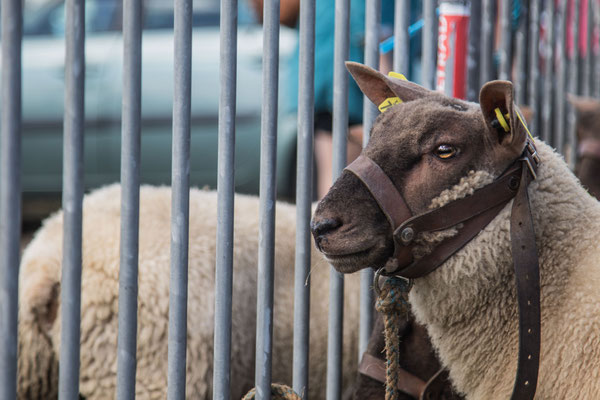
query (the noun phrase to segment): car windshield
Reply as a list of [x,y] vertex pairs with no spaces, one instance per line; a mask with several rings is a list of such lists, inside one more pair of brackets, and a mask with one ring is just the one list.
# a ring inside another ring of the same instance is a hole
[[[64,0],[25,0],[23,36],[64,36],[65,18]],[[86,0],[85,5],[85,24],[86,32],[101,32],[122,31],[122,0]],[[143,0],[143,24],[145,30],[173,29],[174,14],[172,1],[160,0]],[[193,0],[193,11],[192,22],[194,27],[219,26],[219,11],[220,5],[219,0]],[[241,9],[240,14],[240,23],[250,23],[250,17],[246,9]]]

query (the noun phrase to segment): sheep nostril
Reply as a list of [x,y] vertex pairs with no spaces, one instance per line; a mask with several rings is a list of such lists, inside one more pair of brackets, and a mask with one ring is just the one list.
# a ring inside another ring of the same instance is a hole
[[327,218],[323,218],[325,219],[311,221],[311,230],[315,239],[326,234],[331,232],[335,230],[343,224],[337,219]]

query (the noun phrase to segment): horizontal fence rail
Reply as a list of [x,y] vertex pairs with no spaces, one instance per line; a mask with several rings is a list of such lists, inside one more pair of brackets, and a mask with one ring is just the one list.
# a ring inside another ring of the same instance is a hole
[[[569,102],[569,96],[600,97],[600,0],[469,1],[395,0],[393,27],[386,23],[381,0],[335,0],[335,22],[332,37],[320,37],[318,3],[314,0],[301,1],[296,13],[299,23],[295,30],[298,67],[297,76],[280,75],[286,64],[280,14],[285,4],[277,0],[257,1],[261,8],[256,23],[263,25],[259,39],[262,80],[260,139],[259,233],[256,266],[257,281],[256,326],[245,330],[257,333],[253,356],[256,399],[271,399],[272,361],[281,355],[274,352],[274,300],[275,252],[278,245],[275,233],[275,203],[277,199],[277,150],[286,111],[280,104],[297,94],[295,172],[296,229],[294,263],[294,305],[292,378],[293,389],[306,400],[312,384],[309,380],[310,296],[311,249],[310,218],[316,196],[314,178],[321,172],[314,170],[315,123],[322,94],[315,85],[324,72],[315,68],[319,55],[329,51],[334,64],[325,80],[331,93],[332,175],[335,181],[351,159],[347,157],[349,125],[362,123],[362,144],[366,147],[378,110],[366,97],[362,101],[362,121],[350,121],[351,81],[343,63],[351,58],[386,73],[388,55],[394,70],[430,89],[436,88],[441,70],[464,78],[463,97],[477,102],[481,85],[493,79],[505,79],[514,82],[517,106],[531,108],[530,130],[559,151],[573,168],[577,157],[577,111]],[[217,137],[217,200],[214,259],[214,315],[206,324],[214,324],[213,341],[208,347],[212,352],[212,398],[230,399],[232,386],[239,383],[231,368],[233,312],[235,171],[238,88],[247,83],[238,78],[242,58],[238,44],[238,25],[248,17],[240,0],[224,0],[219,3],[219,76],[193,76],[192,56],[204,67],[204,54],[193,54],[192,40],[207,40],[194,34],[196,0],[175,0],[173,18],[174,72],[173,76],[170,263],[168,342],[168,363],[156,367],[166,370],[168,399],[184,399],[194,367],[186,362],[188,330],[188,258],[190,223],[190,160],[203,154],[193,154],[192,77],[201,89],[208,79],[219,79],[218,132],[202,132]],[[84,144],[86,76],[85,0],[66,0],[63,138],[63,248],[62,253],[60,367],[57,391],[60,399],[77,399],[80,394],[81,289],[83,261]],[[122,12],[123,61],[122,70],[120,253],[117,358],[115,377],[117,399],[128,399],[136,396],[138,312],[140,193],[144,120],[142,110],[142,32],[147,4],[140,0],[124,0]],[[2,36],[2,97],[0,181],[0,398],[18,397],[18,329],[19,237],[21,230],[21,140],[22,136],[21,97],[22,72],[21,49],[29,47],[23,34],[21,0],[1,0]],[[349,315],[344,308],[345,293],[344,276],[331,267],[329,285],[326,389],[319,396],[332,400],[343,398],[345,360],[355,358],[356,353],[344,354],[344,319]],[[366,349],[374,320],[372,270],[364,269],[362,275],[357,353],[361,356]],[[459,9],[468,20],[468,35],[460,39],[447,34],[444,13]],[[281,95],[288,79],[298,79],[298,93]],[[350,22],[358,15],[365,24],[357,34]],[[454,71],[457,56],[466,56],[464,71]],[[352,50],[358,45],[362,53],[357,58]],[[466,40],[458,47],[453,40]],[[143,42],[155,40],[148,34]]]

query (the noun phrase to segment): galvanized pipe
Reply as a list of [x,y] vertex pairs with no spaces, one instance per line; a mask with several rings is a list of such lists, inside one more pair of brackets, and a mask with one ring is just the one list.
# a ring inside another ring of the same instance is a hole
[[565,97],[567,78],[567,66],[565,61],[566,57],[566,40],[567,2],[559,3],[556,26],[558,27],[557,37],[558,41],[557,52],[557,74],[555,104],[555,132],[554,145],[559,152],[564,155],[566,107]]
[[490,80],[494,79],[493,54],[494,22],[494,9],[495,1],[491,0],[482,0],[481,40],[480,67],[480,84],[482,85]]
[[168,400],[182,399],[186,398],[186,363],[188,275],[189,217],[189,181],[190,159],[190,125],[192,38],[192,0],[175,0],[174,9],[174,88],[173,111],[172,166],[171,241],[171,259],[169,303],[168,360]]
[[[273,310],[274,254],[275,228],[276,172],[277,106],[279,45],[279,1],[273,0],[264,1],[263,72],[263,93],[261,139],[259,230],[258,274],[257,307],[257,327],[255,371],[256,400],[270,399],[272,352]],[[306,61],[304,56],[300,65],[300,70],[304,69]]]
[[230,368],[231,346],[232,307],[233,255],[234,225],[234,177],[236,90],[237,36],[237,20],[238,0],[223,0],[221,4],[220,17],[220,83],[218,149],[217,206],[217,229],[215,283],[215,318],[213,368],[213,400],[230,400]]
[[528,82],[527,69],[527,56],[528,52],[527,45],[527,27],[526,16],[523,17],[525,6],[521,10],[521,14],[519,19],[519,23],[515,37],[515,52],[516,74],[514,81],[516,96],[516,101],[519,106],[525,104],[527,97],[527,86]]
[[84,0],[66,0],[66,23],[65,32],[66,40],[64,126],[63,159],[63,194],[62,198],[63,216],[63,257],[61,291],[61,342],[59,380],[59,399],[63,400],[79,398],[80,339],[82,250],[82,205],[84,188],[83,183],[84,91],[85,64],[84,45],[85,36],[84,21]]
[[[568,92],[574,94],[579,94],[579,20],[580,0],[573,0],[574,4],[572,19],[572,26],[573,44],[572,53],[569,58],[569,69]],[[567,109],[567,131],[566,135],[567,143],[567,152],[564,156],[572,170],[575,164],[576,148],[576,116],[574,106],[568,101],[566,105]]]
[[512,0],[501,0],[500,8],[501,41],[499,50],[500,60],[499,79],[506,80],[511,80],[512,50],[511,40],[512,36],[511,25]]
[[474,1],[470,3],[469,43],[468,51],[467,74],[467,100],[471,101],[478,102],[478,96],[481,85],[480,79],[481,73],[481,68],[480,61],[481,57],[482,31],[482,5],[481,1]]
[[[595,46],[591,46],[591,56],[593,60],[593,85],[592,96],[595,98],[600,98],[600,52]],[[600,29],[600,4],[595,0],[591,1],[591,10],[594,36]]]
[[422,34],[422,85],[428,89],[434,89],[434,82],[437,53],[437,35],[436,0],[423,0],[423,12],[424,24]]
[[530,0],[529,17],[529,60],[528,99],[528,104],[531,108],[533,112],[533,117],[530,123],[530,131],[537,133],[540,119],[539,116],[540,105],[538,100],[539,98],[539,78],[540,74],[539,57],[539,42],[540,20],[540,9],[541,5],[539,0]]
[[21,227],[21,182],[20,178],[21,156],[21,47],[22,25],[22,0],[2,0],[1,4],[2,80],[2,91],[0,161],[0,294],[2,300],[0,304],[0,399],[15,399],[17,395],[16,388],[17,381],[18,311],[19,250]]
[[120,254],[118,331],[117,354],[117,399],[130,399],[135,398],[138,279],[139,218],[140,152],[141,86],[141,0],[126,0],[123,4],[123,60],[122,140],[121,155],[121,231]]
[[393,70],[403,74],[408,77],[410,62],[410,38],[408,28],[409,30],[410,18],[410,0],[395,0],[394,37]]
[[543,127],[542,132],[542,139],[547,143],[555,145],[553,132],[555,128],[552,112],[555,85],[556,81],[554,78],[554,68],[555,62],[554,58],[555,40],[555,34],[554,21],[555,14],[554,1],[548,1],[546,4],[546,14],[549,19],[546,27],[547,33],[547,42],[545,58],[545,72],[543,90],[543,99],[542,122]]
[[310,281],[309,277],[312,246],[310,232],[311,204],[312,198],[314,115],[314,66],[315,32],[315,0],[305,0],[301,2],[300,14],[299,71],[297,160],[297,170],[296,187],[303,190],[296,190],[296,241],[295,264],[293,372],[293,388],[296,393],[302,394],[304,398],[308,398],[309,350],[309,333]]
[[592,85],[593,79],[592,75],[593,65],[593,48],[592,50],[593,43],[592,39],[593,31],[593,26],[592,7],[591,2],[595,0],[583,0],[585,5],[586,15],[586,33],[585,52],[583,70],[583,77],[581,94],[586,97],[590,97],[592,93]]

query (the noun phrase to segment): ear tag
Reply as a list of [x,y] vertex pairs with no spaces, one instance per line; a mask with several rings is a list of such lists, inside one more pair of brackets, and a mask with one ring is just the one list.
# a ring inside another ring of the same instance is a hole
[[[506,120],[504,115],[502,113],[499,108],[497,108],[494,110],[498,121],[506,133],[510,131],[510,128]],[[506,118],[509,118],[509,114],[506,114]]]
[[402,103],[402,100],[398,97],[390,97],[385,100],[380,104],[379,104],[378,108],[381,113],[385,112],[386,110],[394,105]]
[[525,129],[530,138],[531,138],[532,142],[535,142],[533,137],[528,128],[524,120],[518,111],[516,111],[517,116],[519,120]]
[[406,81],[407,79],[403,74],[392,71],[390,71],[389,73],[388,71],[388,76],[391,77],[399,79],[404,80]]

